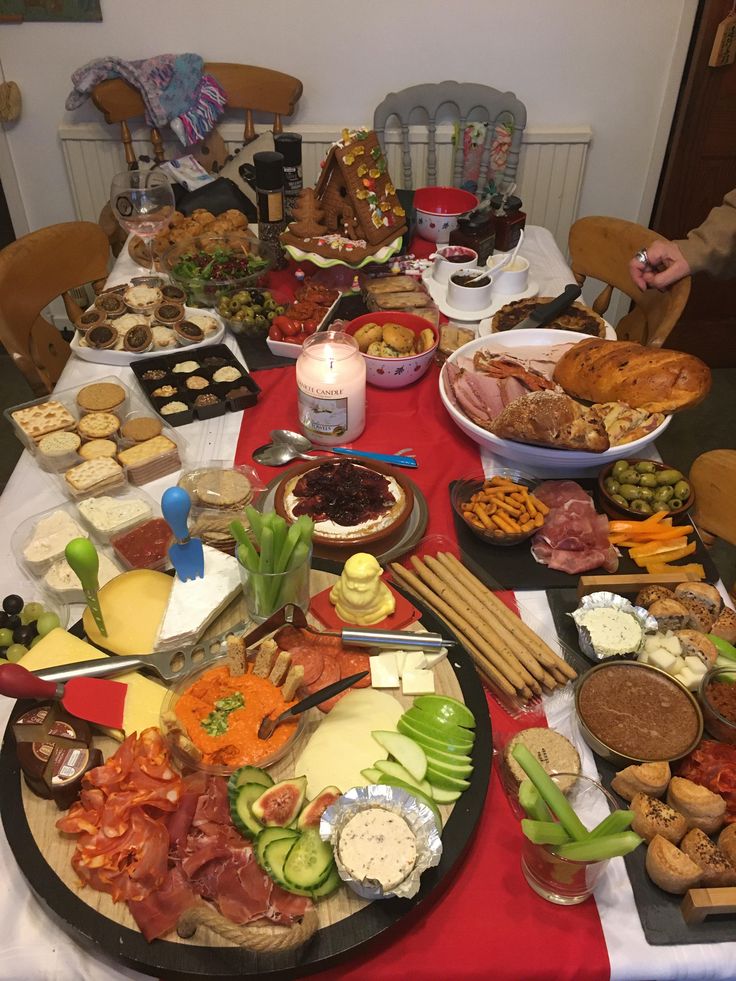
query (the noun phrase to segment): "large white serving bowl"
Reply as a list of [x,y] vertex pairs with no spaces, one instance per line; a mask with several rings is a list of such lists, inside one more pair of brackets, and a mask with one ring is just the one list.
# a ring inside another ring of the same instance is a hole
[[[644,449],[661,435],[670,423],[671,416],[667,415],[661,425],[644,437],[600,453],[552,449],[499,438],[473,422],[455,407],[447,393],[446,384],[446,369],[443,365],[439,382],[440,396],[449,414],[458,427],[479,445],[495,455],[524,465],[532,470],[537,467],[547,473],[599,468],[613,460],[641,456]],[[455,362],[461,357],[471,357],[481,348],[496,353],[504,353],[523,358],[531,357],[534,349],[549,349],[555,345],[577,343],[589,339],[588,335],[576,332],[540,328],[499,333],[474,339],[449,356],[448,362]]]

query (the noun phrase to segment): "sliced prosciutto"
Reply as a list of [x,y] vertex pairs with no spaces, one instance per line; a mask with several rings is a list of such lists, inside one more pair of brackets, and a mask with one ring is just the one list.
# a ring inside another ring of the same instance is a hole
[[551,509],[542,527],[533,537],[531,551],[535,560],[553,569],[575,575],[602,567],[607,572],[615,572],[618,567],[618,557],[614,548],[610,545],[608,533],[608,518],[596,512],[591,498],[580,485],[571,480],[543,482],[534,494]]

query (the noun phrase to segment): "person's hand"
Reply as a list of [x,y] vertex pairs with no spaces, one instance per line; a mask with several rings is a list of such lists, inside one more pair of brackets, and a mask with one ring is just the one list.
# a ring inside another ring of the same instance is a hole
[[630,260],[629,267],[632,280],[639,289],[644,290],[650,288],[665,289],[691,273],[690,266],[677,245],[672,242],[658,239],[646,248],[648,263],[642,263],[639,258],[635,257]]

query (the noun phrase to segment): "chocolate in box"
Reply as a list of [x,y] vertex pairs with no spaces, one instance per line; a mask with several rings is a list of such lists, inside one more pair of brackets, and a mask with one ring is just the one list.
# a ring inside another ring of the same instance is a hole
[[[222,415],[228,410],[237,412],[256,404],[260,389],[251,376],[225,344],[193,349],[179,348],[173,353],[139,360],[130,366],[150,403],[169,426],[184,425],[196,419],[203,420]],[[165,410],[173,406],[178,408],[174,412]],[[240,373],[235,377],[227,378],[235,372]]]

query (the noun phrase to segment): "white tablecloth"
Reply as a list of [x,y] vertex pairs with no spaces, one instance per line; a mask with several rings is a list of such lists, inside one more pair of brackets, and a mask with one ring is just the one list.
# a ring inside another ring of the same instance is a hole
[[[141,979],[146,976],[124,968],[101,953],[87,953],[51,920],[32,894],[13,857],[4,833],[0,833],[0,862],[4,873],[0,896],[0,977],[5,981],[110,981],[114,979]],[[644,937],[623,860],[613,860],[595,895],[605,936],[613,979],[730,979],[736,976],[736,943],[666,947],[649,946]],[[54,477],[39,470],[28,453],[24,452],[0,500],[0,533],[8,544],[14,529],[23,519],[61,503],[64,495]],[[520,252],[530,260],[530,275],[539,283],[540,295],[556,295],[573,277],[549,230],[530,225]],[[233,460],[242,415],[228,413],[208,423],[194,423],[176,430],[187,442],[187,462],[211,459]],[[544,699],[549,723],[569,736],[580,750],[586,774],[597,776],[592,755],[575,730],[569,690]],[[58,391],[107,376],[118,375],[132,388],[136,385],[133,374],[125,368],[91,364],[72,357],[67,364],[57,387]],[[555,631],[544,592],[529,591],[517,594],[524,617],[550,642],[555,643]],[[24,579],[7,547],[6,560],[0,569],[0,596],[17,591],[19,579]],[[138,270],[124,249],[108,281],[109,285],[127,281]],[[156,499],[177,479],[173,475],[144,487]],[[0,732],[5,729],[12,704],[3,698],[0,702]],[[493,973],[493,959],[505,957],[502,950],[489,955],[489,978]],[[550,951],[550,979],[555,977],[554,951]],[[447,977],[461,979],[447,964]],[[233,339],[225,341],[237,353]]]

